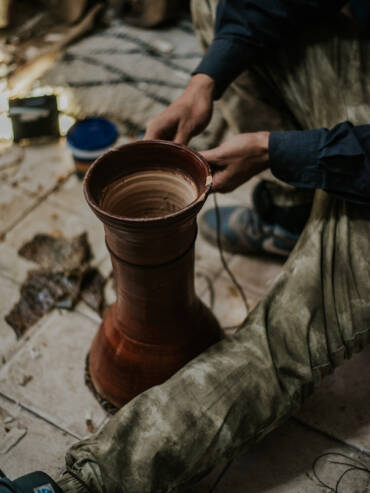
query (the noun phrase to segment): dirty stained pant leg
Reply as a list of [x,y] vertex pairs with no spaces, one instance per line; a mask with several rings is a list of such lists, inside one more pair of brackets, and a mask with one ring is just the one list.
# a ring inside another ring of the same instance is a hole
[[[67,466],[87,483],[92,492],[154,493],[179,491],[209,471],[223,459],[233,457],[245,450],[285,420],[300,407],[305,398],[321,380],[346,358],[363,348],[369,339],[370,321],[370,269],[368,259],[370,232],[370,212],[368,208],[350,204],[318,191],[315,195],[313,212],[299,241],[270,292],[251,313],[245,327],[236,334],[215,345],[188,364],[167,382],[144,393],[123,408],[95,435],[74,445],[67,454]],[[67,477],[61,484],[66,492],[81,489],[75,480]]]

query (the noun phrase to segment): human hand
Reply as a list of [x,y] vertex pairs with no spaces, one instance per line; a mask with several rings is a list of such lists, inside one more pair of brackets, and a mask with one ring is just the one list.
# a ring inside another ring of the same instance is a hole
[[233,190],[252,177],[267,168],[269,159],[268,146],[270,132],[260,132],[239,134],[226,141],[216,148],[200,152],[200,153],[211,165],[213,172],[213,180],[212,191],[225,193]]
[[213,93],[215,84],[212,78],[205,74],[200,73],[193,76],[183,94],[178,98],[165,110],[149,122],[144,139],[149,140],[153,139],[172,140],[177,143],[187,144],[192,137],[200,133],[208,124],[212,116],[213,104]]

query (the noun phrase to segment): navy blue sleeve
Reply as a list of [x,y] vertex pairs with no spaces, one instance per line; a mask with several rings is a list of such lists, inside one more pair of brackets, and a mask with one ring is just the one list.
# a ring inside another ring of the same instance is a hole
[[332,15],[345,4],[347,0],[220,0],[217,9],[214,40],[204,57],[193,73],[206,73],[216,81],[215,99],[219,98],[230,83],[258,57],[280,45],[285,41],[294,38],[295,33],[301,31],[303,27],[322,17]]
[[315,189],[322,189],[332,194],[349,201],[364,204],[370,204],[370,125],[354,126],[349,122],[344,122],[337,125],[331,130],[321,129],[297,131],[271,132],[269,143],[270,164],[272,173],[278,178],[294,186]]

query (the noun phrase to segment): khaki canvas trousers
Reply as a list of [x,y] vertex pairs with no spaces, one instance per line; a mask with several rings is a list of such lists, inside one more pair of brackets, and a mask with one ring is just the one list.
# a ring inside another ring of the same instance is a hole
[[[205,351],[166,382],[143,393],[123,408],[95,435],[72,446],[66,457],[67,467],[94,492],[159,493],[180,491],[204,475],[223,459],[231,459],[250,447],[294,413],[324,377],[343,361],[368,343],[370,331],[370,208],[349,203],[317,190],[311,216],[295,248],[269,293],[250,314],[244,328]],[[222,103],[237,131],[331,126],[347,118],[356,124],[370,122],[370,53],[368,40],[360,38],[352,23],[339,16],[325,27],[315,26],[310,35],[294,42],[295,51],[282,50],[271,59],[243,74],[227,92]],[[192,3],[195,25],[204,46],[211,41],[215,7],[215,1],[197,0]],[[79,482],[67,474],[61,483],[66,492],[84,490]],[[251,82],[262,89],[266,98],[248,88]],[[271,119],[258,111],[258,102],[273,115]],[[253,107],[260,120],[251,124]]]

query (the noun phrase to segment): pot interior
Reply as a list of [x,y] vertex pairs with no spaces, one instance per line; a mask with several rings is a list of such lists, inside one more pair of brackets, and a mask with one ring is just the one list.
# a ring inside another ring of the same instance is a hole
[[184,173],[166,168],[158,167],[141,171],[137,171],[117,179],[105,187],[102,192],[100,203],[100,207],[108,213],[127,218],[158,218],[163,217],[178,211],[186,207],[196,200],[198,195],[198,190],[194,182],[189,176]]
[[148,221],[171,217],[175,220],[182,215],[183,210],[192,214],[200,209],[210,189],[212,180],[209,167],[205,160],[186,146],[163,141],[139,141],[111,150],[100,157],[89,169],[85,177],[84,188],[87,201],[104,223],[113,221],[116,226],[126,220],[132,224],[137,222]]

